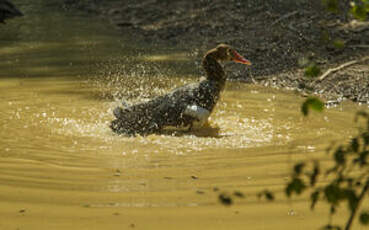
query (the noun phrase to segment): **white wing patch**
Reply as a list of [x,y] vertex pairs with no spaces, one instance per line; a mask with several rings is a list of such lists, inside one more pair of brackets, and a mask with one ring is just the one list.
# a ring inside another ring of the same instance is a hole
[[210,111],[208,111],[208,110],[196,105],[188,105],[185,110],[183,114],[186,115],[190,116],[197,119],[200,124],[204,124],[207,120],[210,115]]

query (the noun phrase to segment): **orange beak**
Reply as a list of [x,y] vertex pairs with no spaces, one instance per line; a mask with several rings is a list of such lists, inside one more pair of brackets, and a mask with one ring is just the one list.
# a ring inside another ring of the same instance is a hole
[[238,53],[235,51],[233,51],[234,57],[233,56],[233,61],[239,63],[249,65],[251,65],[251,62],[250,61],[246,59]]

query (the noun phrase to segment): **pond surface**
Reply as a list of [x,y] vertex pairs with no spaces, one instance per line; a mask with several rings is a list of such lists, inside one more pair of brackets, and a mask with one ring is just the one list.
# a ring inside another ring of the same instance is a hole
[[[320,159],[327,162],[326,148],[334,141],[342,142],[355,134],[354,112],[365,107],[347,102],[304,119],[300,113],[300,104],[305,99],[292,92],[235,83],[228,83],[220,101],[211,117],[210,127],[191,132],[171,130],[161,135],[130,138],[113,134],[108,126],[113,117],[112,110],[123,101],[133,103],[164,93],[177,86],[196,81],[200,75],[197,55],[180,48],[149,47],[126,38],[95,17],[60,11],[47,1],[14,1],[27,16],[11,21],[0,29],[0,229],[246,229],[304,229],[316,229],[328,221],[327,207],[319,206],[315,212],[310,212],[307,198],[291,201],[284,199],[283,187],[294,161],[301,159]],[[218,193],[240,191],[247,197],[235,200],[235,205],[226,208],[218,202]],[[256,199],[255,194],[266,188],[276,192],[277,201],[270,203]]]

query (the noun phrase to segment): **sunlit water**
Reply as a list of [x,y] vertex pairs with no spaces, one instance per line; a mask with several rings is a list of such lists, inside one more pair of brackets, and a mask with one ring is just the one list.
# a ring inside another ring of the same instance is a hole
[[[320,227],[328,218],[325,207],[321,205],[315,213],[310,212],[306,201],[285,201],[282,190],[293,162],[300,159],[321,159],[326,161],[325,148],[334,141],[342,142],[355,133],[354,112],[365,107],[346,102],[321,114],[313,114],[307,118],[302,117],[299,110],[303,98],[292,92],[235,83],[228,84],[210,120],[210,126],[191,132],[184,130],[167,130],[162,134],[131,138],[115,135],[109,128],[109,122],[113,119],[112,110],[122,102],[132,104],[164,93],[177,86],[198,80],[199,73],[194,54],[179,48],[151,47],[136,43],[106,27],[106,23],[86,16],[73,16],[73,12],[66,15],[43,5],[36,6],[18,1],[27,17],[12,21],[1,30],[0,41],[0,229],[121,229],[136,227],[142,229],[292,229],[311,229]],[[236,190],[245,193],[248,198],[236,200],[234,206],[226,208],[218,202],[217,197],[220,192],[232,192]],[[278,201],[270,204],[256,199],[254,194],[266,188],[276,192]],[[51,10],[43,16],[36,16],[45,9]]]

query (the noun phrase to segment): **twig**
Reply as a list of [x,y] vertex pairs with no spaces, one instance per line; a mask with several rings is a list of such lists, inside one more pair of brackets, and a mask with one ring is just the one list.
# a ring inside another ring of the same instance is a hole
[[352,45],[350,46],[348,47],[350,48],[369,48],[369,45]]
[[296,28],[292,26],[292,23],[291,23],[287,25],[287,28],[296,33],[299,34],[299,32]]
[[288,18],[300,12],[296,10],[295,11],[288,13],[282,16],[270,25],[272,25],[272,26],[278,23],[283,20]]
[[354,218],[356,214],[358,209],[359,209],[359,204],[361,203],[369,188],[369,180],[367,180],[365,185],[358,198],[358,202],[355,208],[351,213],[350,217],[345,227],[345,230],[350,230],[351,228],[352,223]]
[[318,81],[322,81],[325,78],[330,74],[347,67],[352,65],[355,64],[366,61],[367,60],[369,60],[369,56],[368,56],[366,57],[365,57],[359,60],[355,60],[348,62],[345,63],[337,67],[329,69],[322,75],[319,77]]
[[257,82],[253,77],[252,74],[250,77],[254,85],[255,84],[256,86]]
[[330,74],[346,67],[354,64],[358,62],[357,60],[352,60],[354,61],[347,62],[337,67],[329,69],[322,75],[319,77],[319,81],[321,81],[325,78]]

